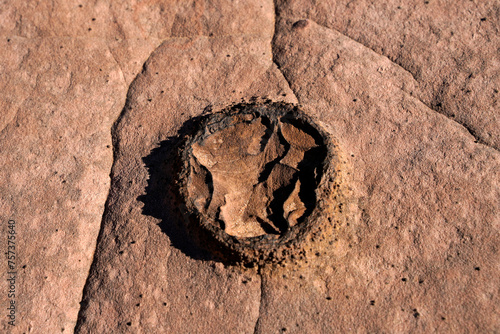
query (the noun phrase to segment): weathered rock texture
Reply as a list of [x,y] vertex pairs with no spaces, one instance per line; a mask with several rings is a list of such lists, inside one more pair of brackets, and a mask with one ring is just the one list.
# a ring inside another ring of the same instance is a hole
[[186,230],[198,244],[226,263],[259,266],[301,259],[312,250],[322,234],[328,234],[327,239],[331,237],[330,229],[335,225],[335,216],[343,204],[340,192],[342,164],[338,148],[331,136],[296,106],[291,104],[266,102],[260,103],[238,104],[219,112],[201,117],[195,124],[195,132],[187,137],[179,153],[178,194],[180,209],[185,217]]
[[500,1],[461,1],[455,2],[444,0],[402,2],[395,0],[380,2],[373,0],[331,0],[317,1],[312,7],[309,2],[300,0],[284,1],[277,0],[276,8],[278,15],[292,20],[309,19],[314,21],[318,24],[336,31],[362,44],[399,65],[413,76],[418,86],[415,94],[424,104],[463,125],[479,141],[500,150],[499,109],[499,100],[500,64],[498,60],[498,48],[500,44],[499,23]]
[[[18,227],[17,327],[12,328],[2,316],[1,330],[16,333],[96,332],[170,332],[316,333],[335,332],[500,332],[500,235],[500,146],[498,94],[500,77],[498,56],[500,3],[496,1],[285,1],[232,2],[228,1],[152,1],[140,2],[10,1],[0,5],[1,132],[0,215],[4,245],[7,220],[14,219]],[[175,177],[170,163],[189,118],[216,111],[254,96],[301,104],[302,109],[321,121],[336,138],[347,157],[345,166],[346,198],[344,216],[328,244],[301,265],[269,266],[253,269],[227,267],[193,244],[180,227],[171,192]],[[0,302],[6,308],[8,296],[2,291]]]

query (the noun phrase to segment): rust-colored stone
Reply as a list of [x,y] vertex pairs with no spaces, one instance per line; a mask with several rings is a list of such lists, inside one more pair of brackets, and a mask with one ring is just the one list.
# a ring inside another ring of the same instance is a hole
[[247,265],[271,262],[281,262],[292,256],[299,257],[304,254],[304,244],[310,235],[322,229],[322,225],[328,223],[328,217],[333,213],[325,205],[335,205],[337,200],[331,199],[339,182],[337,147],[327,133],[296,106],[282,103],[244,104],[231,107],[221,112],[204,117],[198,124],[197,132],[187,138],[181,157],[183,165],[179,175],[180,193],[187,212],[188,229],[204,245],[222,259],[232,262],[241,262]]

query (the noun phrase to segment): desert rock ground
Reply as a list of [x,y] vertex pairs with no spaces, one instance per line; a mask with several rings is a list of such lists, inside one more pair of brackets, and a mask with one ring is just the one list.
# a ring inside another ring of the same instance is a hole
[[[8,220],[16,221],[16,327],[7,323],[7,259],[2,260],[1,331],[16,333],[154,333],[212,333],[449,332],[500,332],[500,176],[500,123],[499,119],[500,61],[500,1],[355,1],[130,1],[118,2],[105,1],[4,1],[0,6],[1,81],[0,154],[0,208],[2,247],[7,251]],[[170,163],[184,125],[193,117],[217,111],[234,104],[254,98],[298,104],[337,139],[344,158],[344,208],[330,244],[303,264],[245,269],[223,264],[193,245],[181,229],[171,186],[176,181]]]

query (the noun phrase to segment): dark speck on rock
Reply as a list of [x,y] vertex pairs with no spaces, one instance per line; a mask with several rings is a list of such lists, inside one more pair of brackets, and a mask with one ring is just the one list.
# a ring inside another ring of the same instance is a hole
[[309,24],[309,21],[307,20],[300,20],[296,22],[295,22],[292,27],[295,29],[302,29],[306,28]]

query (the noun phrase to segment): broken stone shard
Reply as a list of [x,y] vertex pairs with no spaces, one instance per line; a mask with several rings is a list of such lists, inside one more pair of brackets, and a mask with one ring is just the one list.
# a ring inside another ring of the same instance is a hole
[[334,204],[331,198],[335,184],[339,182],[336,146],[328,134],[308,116],[295,106],[281,103],[265,103],[261,104],[241,104],[205,117],[198,122],[196,132],[187,138],[181,153],[182,166],[179,176],[181,198],[187,214],[188,231],[193,234],[201,244],[223,260],[248,264],[262,264],[268,262],[281,262],[292,256],[299,257],[304,254],[304,246],[310,236],[320,230],[324,222],[333,211],[328,207]]

